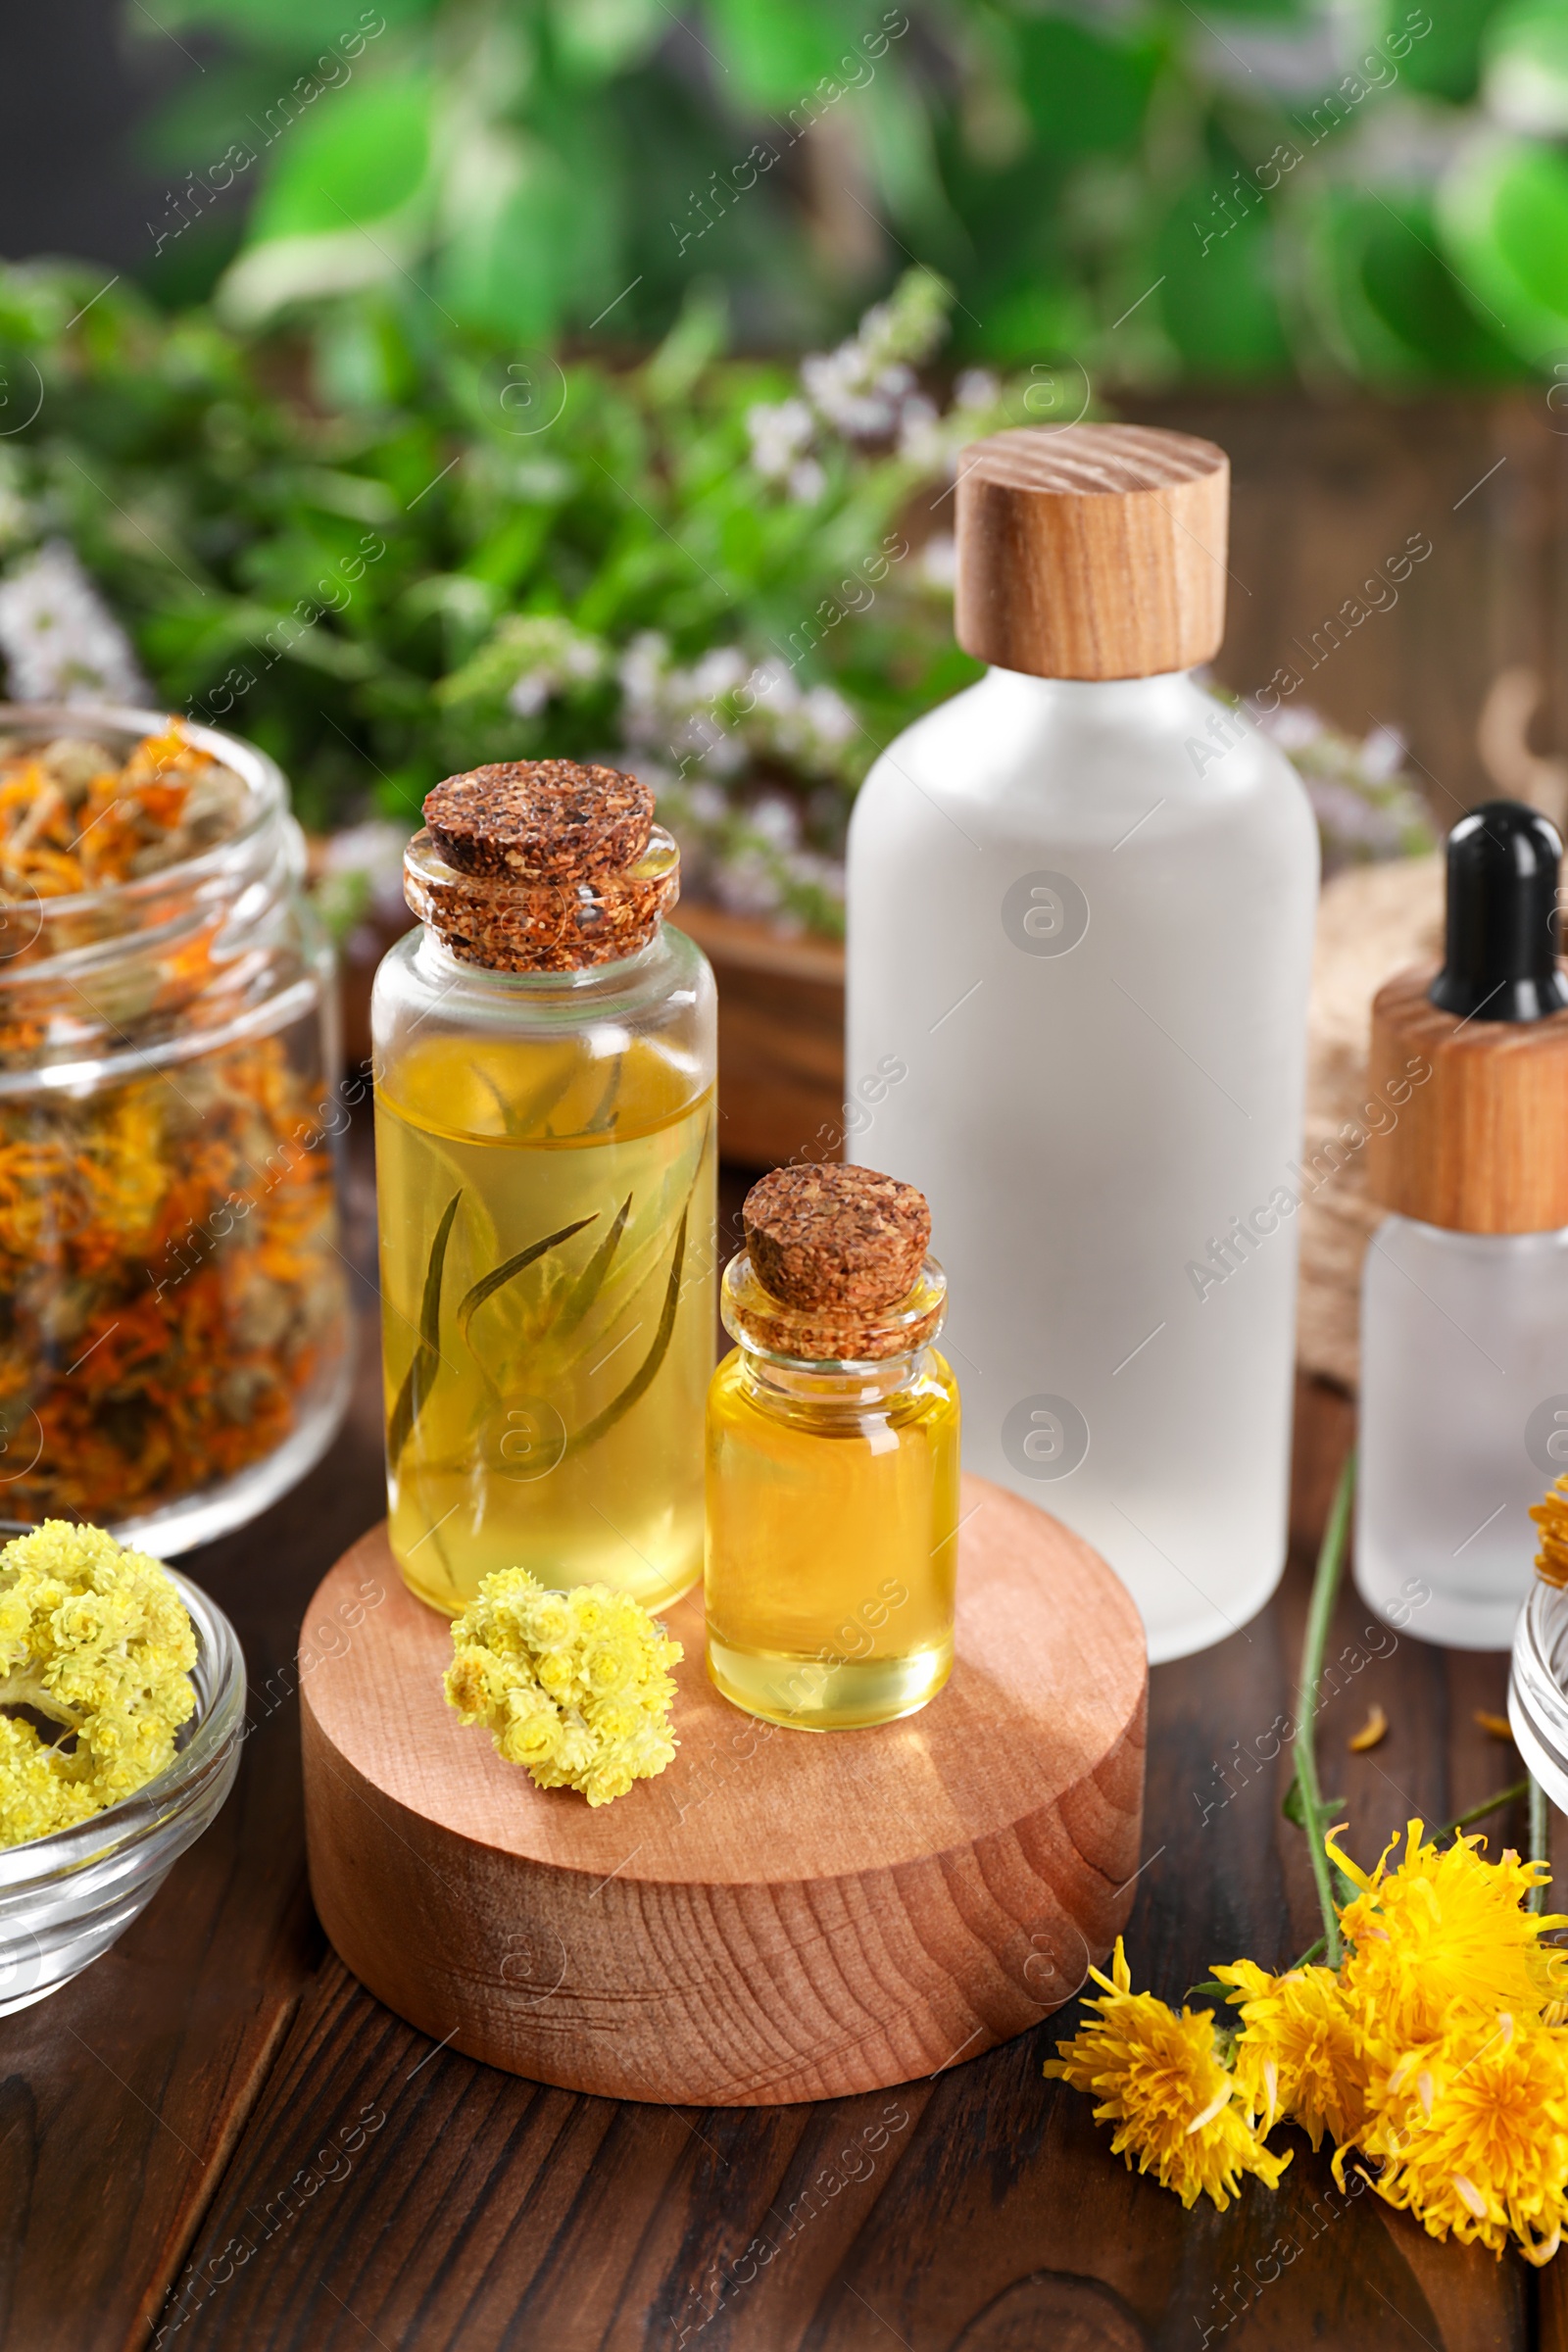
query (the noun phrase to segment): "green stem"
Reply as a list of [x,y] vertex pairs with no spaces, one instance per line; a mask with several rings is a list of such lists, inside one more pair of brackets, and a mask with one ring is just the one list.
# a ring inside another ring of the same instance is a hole
[[1494,1811],[1514,1802],[1525,1795],[1532,1785],[1527,1779],[1517,1783],[1473,1806],[1449,1823],[1441,1835],[1451,1836],[1470,1827]]
[[[1532,1774],[1528,1779],[1529,1801],[1529,1859],[1549,1861],[1549,1812],[1545,1792]],[[1531,1888],[1526,1905],[1530,1911],[1538,1913],[1544,1911],[1545,1886],[1542,1884]]]
[[1328,1825],[1317,1771],[1313,1731],[1316,1690],[1322,1675],[1328,1636],[1342,1576],[1355,1471],[1355,1455],[1352,1448],[1342,1470],[1317,1561],[1310,1600],[1296,1711],[1296,1779],[1324,1927],[1324,1948],[1328,1966],[1339,1968],[1343,1950],[1325,1839]]

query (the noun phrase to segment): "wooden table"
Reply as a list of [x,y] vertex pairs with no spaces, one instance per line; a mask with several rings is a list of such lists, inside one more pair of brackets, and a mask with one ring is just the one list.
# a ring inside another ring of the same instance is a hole
[[[1073,2013],[901,2090],[812,2108],[686,2111],[580,2097],[489,2071],[416,2033],[366,1995],[322,1943],[307,1896],[300,1814],[295,1645],[300,1614],[320,1574],[383,1506],[371,1293],[366,1275],[367,1352],[354,1413],[329,1460],[267,1518],[189,1562],[241,1629],[254,1691],[238,1788],[219,1821],[113,1952],[56,1997],[0,2023],[0,2343],[10,2352],[105,2352],[156,2342],[189,2352],[444,2352],[757,2348],[763,2352],[1127,2352],[1146,2346],[1568,2348],[1568,2257],[1544,2274],[1433,2240],[1370,2194],[1345,2199],[1302,2140],[1277,2196],[1250,2181],[1229,2213],[1193,2212],[1113,2162],[1086,2099],[1041,2078],[1041,2063]],[[1317,1931],[1303,1840],[1279,1815],[1291,1751],[1265,1767],[1249,1754],[1290,1703],[1314,1545],[1351,1425],[1350,1407],[1325,1388],[1300,1393],[1292,1569],[1277,1602],[1223,1646],[1153,1674],[1145,1867],[1128,1936],[1137,1980],[1169,1997],[1238,1952],[1284,1965]],[[1347,1679],[1318,1721],[1324,1786],[1345,1792],[1353,1849],[1370,1858],[1413,1811],[1441,1822],[1519,1776],[1515,1754],[1475,1726],[1474,1709],[1502,1707],[1506,1663],[1400,1642]],[[1344,1742],[1377,1699],[1393,1728],[1375,1753],[1348,1755]],[[1352,1595],[1344,1601],[1330,1655],[1354,1642],[1367,1619]],[[368,1266],[367,1177],[357,1177],[357,1259]]]

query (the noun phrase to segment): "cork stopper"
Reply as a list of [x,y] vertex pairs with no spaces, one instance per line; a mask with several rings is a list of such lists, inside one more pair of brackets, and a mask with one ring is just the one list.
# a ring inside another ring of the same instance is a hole
[[654,793],[638,779],[607,766],[551,760],[495,763],[444,780],[425,797],[423,813],[430,835],[448,864],[468,875],[511,875],[526,881],[583,882],[632,866],[647,849],[654,819]]
[[405,858],[405,894],[411,908],[460,958],[503,973],[581,969],[629,956],[649,944],[678,895],[679,856],[673,840],[653,822],[654,794],[638,779],[607,766],[543,760],[494,763],[446,780],[425,797],[426,827],[411,841]]
[[1403,971],[1385,985],[1374,1002],[1368,1113],[1368,1188],[1374,1201],[1393,1211],[1442,1228],[1481,1234],[1555,1231],[1568,1225],[1568,992],[1556,953],[1561,840],[1545,816],[1523,803],[1498,800],[1472,810],[1455,825],[1447,840],[1446,949],[1444,966]]
[[1116,425],[1079,425],[1057,430],[1028,427],[1003,430],[963,449],[957,468],[956,634],[963,649],[991,665],[1049,677],[1105,680],[1182,670],[1212,659],[1224,635],[1229,486],[1229,459],[1211,442],[1166,429]]
[[925,1199],[915,1188],[864,1167],[834,1164],[792,1166],[775,1170],[753,1187],[742,1207],[747,1253],[740,1278],[746,1338],[783,1355],[821,1361],[875,1360],[921,1347],[934,1336],[945,1310],[945,1284],[927,1254],[932,1221]]

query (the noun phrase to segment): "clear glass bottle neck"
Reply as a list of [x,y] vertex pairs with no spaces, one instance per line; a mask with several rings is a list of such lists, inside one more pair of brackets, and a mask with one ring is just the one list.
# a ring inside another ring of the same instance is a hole
[[946,1316],[947,1278],[937,1259],[928,1256],[912,1289],[902,1298],[875,1313],[865,1308],[791,1307],[761,1285],[744,1250],[728,1262],[720,1288],[720,1313],[725,1328],[740,1346],[749,1376],[767,1381],[774,1391],[847,1402],[890,1396],[915,1376]]
[[829,1365],[784,1360],[739,1342],[739,1374],[744,1389],[760,1406],[789,1415],[803,1406],[855,1419],[867,1410],[886,1405],[918,1381],[928,1367],[928,1347],[874,1362]]
[[499,970],[456,955],[432,923],[420,923],[413,961],[417,976],[433,988],[444,990],[458,987],[499,1001],[523,998],[530,1002],[585,1001],[597,995],[615,997],[656,975],[668,951],[663,925],[648,944],[623,958],[561,970],[519,972]]

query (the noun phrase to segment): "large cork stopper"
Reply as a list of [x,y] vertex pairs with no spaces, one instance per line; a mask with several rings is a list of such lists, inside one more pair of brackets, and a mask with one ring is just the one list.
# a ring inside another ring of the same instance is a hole
[[927,1200],[915,1188],[859,1165],[812,1164],[776,1169],[752,1188],[742,1208],[750,1268],[764,1297],[748,1300],[746,1323],[762,1344],[792,1356],[821,1360],[874,1359],[910,1350],[933,1337],[943,1312],[941,1298],[911,1318],[895,1314],[920,1282],[932,1231]]
[[411,842],[404,866],[408,905],[461,959],[496,970],[517,972],[578,969],[623,957],[648,945],[678,893],[678,856],[669,837],[654,825],[654,795],[640,780],[607,766],[555,760],[494,763],[443,781],[423,801],[426,828]]
[[963,449],[957,463],[956,634],[964,651],[1004,669],[1067,679],[1107,680],[1182,670],[1212,659],[1224,635],[1230,462],[1213,443],[1163,428],[1082,424],[1062,429],[1025,427],[1003,430]]

